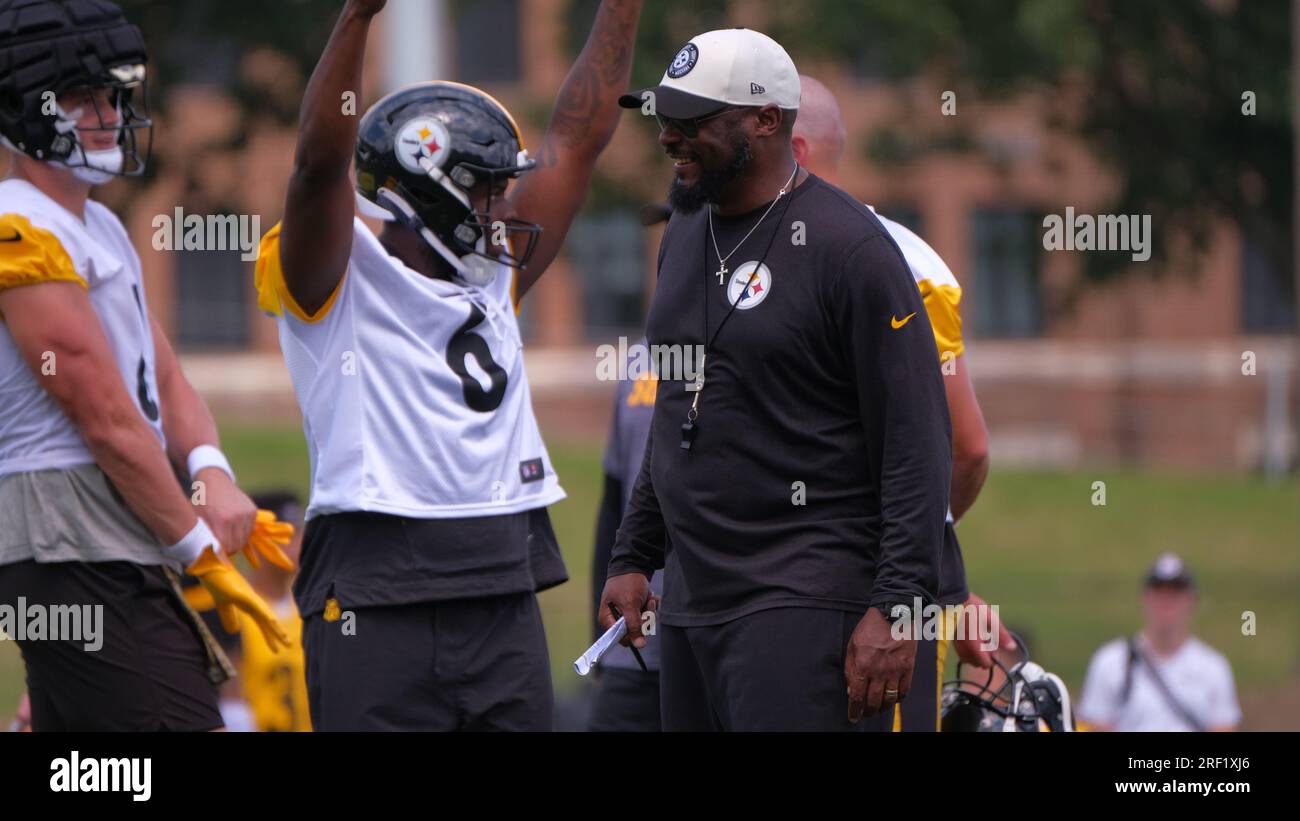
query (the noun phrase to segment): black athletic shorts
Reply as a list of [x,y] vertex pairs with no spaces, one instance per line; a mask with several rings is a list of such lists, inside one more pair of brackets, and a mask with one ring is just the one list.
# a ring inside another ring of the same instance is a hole
[[379,731],[402,730],[443,731],[547,731],[553,725],[553,694],[544,628],[535,594],[531,591],[490,597],[399,605],[328,609],[305,618],[303,632],[309,704],[314,729],[321,731]]
[[93,642],[84,624],[79,637],[17,638],[26,667],[34,731],[206,731],[222,727],[216,688],[208,676],[208,658],[201,636],[161,567],[119,561],[87,563],[75,562],[39,563],[30,560],[0,566],[0,606],[32,608],[76,605],[103,606]]

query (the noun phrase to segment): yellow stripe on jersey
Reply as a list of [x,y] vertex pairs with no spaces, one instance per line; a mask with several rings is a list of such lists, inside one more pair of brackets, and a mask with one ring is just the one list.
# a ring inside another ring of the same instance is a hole
[[944,683],[944,676],[948,651],[950,645],[949,632],[949,625],[946,617],[947,609],[943,608],[940,612],[940,637],[936,643],[937,647],[936,682],[936,719],[935,732],[941,731],[942,723],[942,698]]
[[14,213],[0,214],[0,290],[58,281],[74,282],[88,289],[88,283],[75,269],[71,258],[56,235],[49,231],[33,226],[27,217]]
[[[288,290],[281,267],[279,242],[281,223],[277,223],[262,239],[259,246],[259,253],[255,268],[255,285],[258,296],[257,304],[260,310],[276,316],[282,315],[282,307],[287,307],[291,314],[304,322],[311,323],[319,322],[329,314],[341,289],[342,278],[323,306],[314,314],[309,314],[296,301]],[[351,224],[347,230],[352,230]]]
[[931,323],[941,361],[944,360],[945,353],[951,353],[950,359],[961,355],[964,351],[964,343],[961,330],[962,322],[959,308],[962,292],[960,286],[936,285],[930,280],[924,279],[917,282],[926,311]]

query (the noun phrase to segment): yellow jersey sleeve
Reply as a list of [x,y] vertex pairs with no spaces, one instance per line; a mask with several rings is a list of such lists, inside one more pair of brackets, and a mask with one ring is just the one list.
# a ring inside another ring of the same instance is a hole
[[964,342],[962,336],[962,320],[959,307],[962,294],[961,288],[955,285],[937,284],[927,278],[917,281],[926,311],[931,323],[940,359],[944,361],[960,356],[964,351]]
[[285,282],[280,259],[280,237],[281,223],[277,223],[261,240],[254,274],[258,308],[269,315],[280,316],[285,308],[295,317],[306,323],[316,323],[325,318],[332,308],[342,287],[342,278],[322,307],[314,314],[309,314],[300,306],[289,292]]
[[62,281],[74,282],[88,289],[88,283],[76,270],[71,258],[57,236],[50,231],[33,226],[28,218],[15,213],[0,214],[0,291],[37,284]]

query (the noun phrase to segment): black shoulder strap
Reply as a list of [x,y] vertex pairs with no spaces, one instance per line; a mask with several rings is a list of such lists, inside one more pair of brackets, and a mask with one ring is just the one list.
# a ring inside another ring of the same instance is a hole
[[1131,692],[1133,677],[1134,665],[1137,658],[1137,648],[1134,636],[1129,636],[1126,643],[1127,649],[1127,654],[1120,700],[1121,709],[1127,705]]
[[1131,660],[1139,660],[1145,665],[1157,687],[1169,706],[1194,730],[1198,732],[1205,732],[1207,729],[1175,696],[1155,666],[1138,645],[1135,639],[1131,637],[1129,641]]

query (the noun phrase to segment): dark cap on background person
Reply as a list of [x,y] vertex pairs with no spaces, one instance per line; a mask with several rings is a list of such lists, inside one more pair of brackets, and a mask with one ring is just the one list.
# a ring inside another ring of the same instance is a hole
[[1170,586],[1191,589],[1195,587],[1194,579],[1182,558],[1173,552],[1167,552],[1160,555],[1150,567],[1144,579],[1144,587],[1148,588],[1154,586]]
[[774,104],[783,109],[798,110],[801,85],[797,69],[786,51],[775,40],[757,31],[741,27],[706,32],[692,38],[676,55],[657,86],[625,94],[618,101],[623,108],[638,109],[646,102],[646,93],[654,93],[654,114],[676,119],[690,119],[712,113],[727,106],[762,106]]

